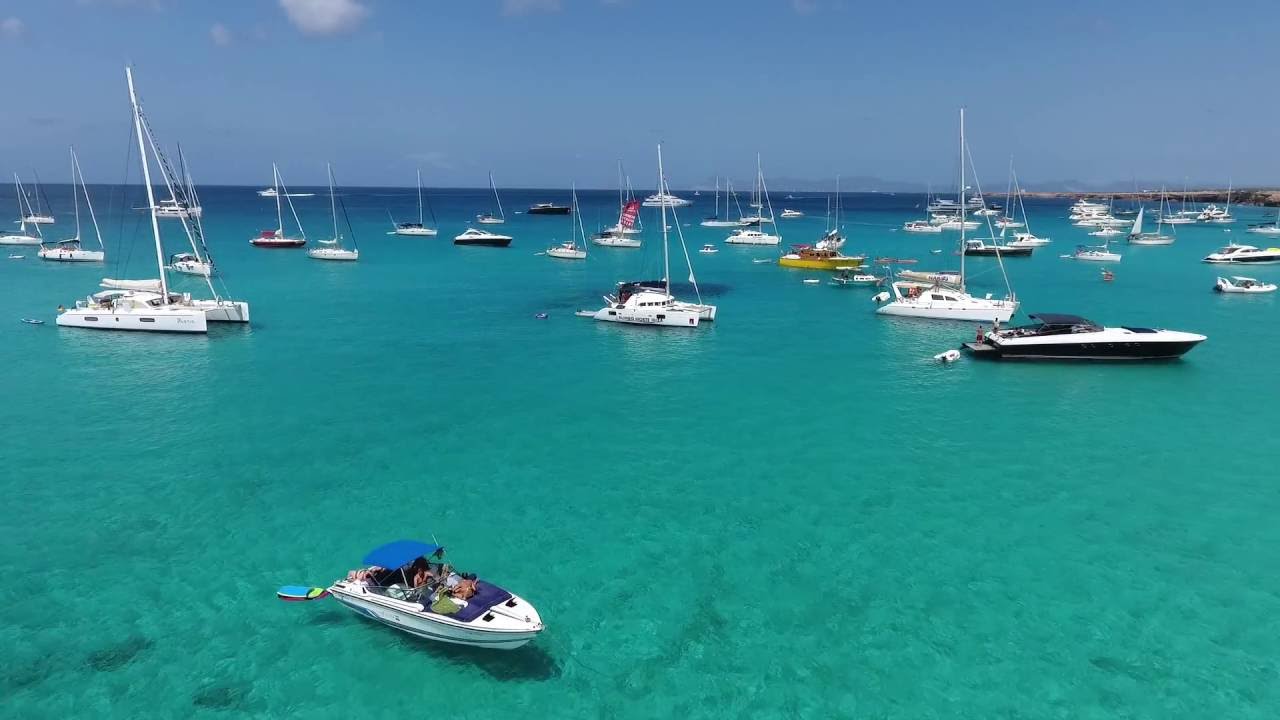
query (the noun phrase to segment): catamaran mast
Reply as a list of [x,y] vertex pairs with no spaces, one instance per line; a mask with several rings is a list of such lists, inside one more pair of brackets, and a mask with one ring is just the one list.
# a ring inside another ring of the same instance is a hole
[[658,161],[658,172],[661,219],[663,240],[664,268],[664,278],[666,294],[671,298],[670,281],[667,212],[667,201],[662,195],[666,188],[666,183],[664,175],[662,155],[662,146],[660,142],[657,147]]
[[966,211],[965,186],[965,146],[964,117],[965,109],[960,107],[960,148],[959,197],[960,219],[960,248],[961,252],[960,263],[960,289],[962,293],[966,291],[965,285]]
[[134,86],[131,67],[126,66],[126,76],[134,118],[135,130],[139,149],[151,223],[158,267],[161,296],[160,301],[162,305],[169,305],[168,289],[164,263],[163,248],[155,204],[154,190],[152,186],[146,145],[143,132],[142,117]]

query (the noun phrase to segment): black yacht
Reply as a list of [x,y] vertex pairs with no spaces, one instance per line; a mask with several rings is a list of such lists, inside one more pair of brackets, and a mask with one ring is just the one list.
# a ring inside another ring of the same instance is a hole
[[528,215],[566,215],[570,213],[571,208],[567,206],[563,206],[552,203],[539,203],[529,207],[527,211]]
[[1122,361],[1168,360],[1180,357],[1207,338],[1203,335],[1178,331],[1135,327],[1105,327],[1079,316],[1062,314],[1042,313],[1028,316],[1035,324],[991,331],[984,334],[979,341],[965,343],[964,347],[975,356],[996,359]]

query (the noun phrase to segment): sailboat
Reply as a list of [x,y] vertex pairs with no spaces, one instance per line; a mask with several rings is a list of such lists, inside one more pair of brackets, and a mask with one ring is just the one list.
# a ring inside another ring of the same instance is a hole
[[16,196],[20,218],[17,222],[20,226],[18,231],[0,230],[0,245],[23,245],[34,246],[43,244],[43,238],[38,224],[33,224],[34,235],[28,233],[27,227],[28,223],[26,219],[28,215],[24,210],[24,203],[26,196],[16,172],[14,176]]
[[[661,216],[664,277],[658,281],[637,281],[620,283],[615,296],[605,296],[606,305],[592,315],[597,321],[642,325],[677,327],[698,327],[700,322],[716,320],[717,306],[703,304],[689,255],[677,217],[674,223],[689,270],[688,279],[698,296],[698,303],[690,303],[678,300],[671,294],[669,228],[667,217],[668,209],[675,217],[675,208],[660,202]],[[663,168],[662,147],[658,144],[658,195],[670,195]]]
[[25,194],[25,190],[22,190],[28,212],[23,216],[22,221],[33,225],[50,224],[55,223],[55,219],[46,208],[49,204],[38,175],[34,172],[36,191],[36,206],[32,207],[30,197]]
[[185,302],[190,296],[171,296],[167,283],[163,249],[150,172],[148,152],[144,139],[142,115],[134,88],[131,68],[126,68],[134,124],[141,162],[159,277],[157,291],[145,290],[116,290],[96,294],[76,303],[72,309],[61,309],[56,321],[58,326],[124,331],[207,333],[207,319],[204,311]]
[[724,208],[724,216],[722,217],[720,213],[720,177],[715,177],[715,213],[701,221],[700,225],[704,227],[738,227],[742,224],[740,220],[732,220],[728,219],[729,212],[728,205],[729,199],[728,182],[726,179],[726,186]]
[[[585,247],[585,229],[582,223],[581,214],[576,191],[576,184],[571,188],[572,208],[570,228],[570,240],[551,247],[546,251],[546,255],[554,258],[563,259],[579,260],[586,259],[587,255]],[[583,241],[582,245],[577,242],[579,236]]]
[[169,201],[160,201],[155,208],[157,218],[173,218],[181,220],[192,251],[170,255],[168,268],[176,272],[208,278],[215,273],[214,263],[204,244],[201,222],[202,213],[180,144],[178,148],[181,177],[173,175],[165,157],[156,146],[148,128],[144,125],[150,147],[159,164],[162,177],[170,196]]
[[[1007,246],[1011,248],[1034,248],[1050,244],[1050,238],[1042,238],[1035,235],[1031,232],[1021,189],[1017,179],[1011,156],[1010,165],[1010,180],[1012,188],[1012,192],[1016,192],[1016,196],[1010,196],[1006,201],[1006,209],[1009,202],[1016,202],[1021,210],[1022,221],[1002,224],[997,220],[996,226],[1001,227],[1001,237],[1004,237],[1007,230],[1017,227],[1025,228],[1023,230],[1013,232],[1013,240],[1008,242]],[[1012,218],[1006,216],[1003,220]]]
[[307,255],[314,259],[336,261],[356,261],[359,257],[359,251],[355,244],[355,237],[348,218],[347,225],[352,234],[353,247],[349,249],[342,247],[342,236],[338,230],[337,204],[334,186],[335,184],[331,164],[327,164],[327,170],[333,227],[333,235],[331,240],[319,240],[320,247],[309,249]]
[[[757,174],[752,197],[751,207],[755,209],[755,215],[742,217],[740,223],[742,227],[732,233],[725,240],[726,244],[756,245],[780,245],[783,239],[779,234],[766,233],[762,229],[764,223],[774,224],[774,216],[758,153],[757,158]],[[769,213],[767,217],[762,214],[766,206]]]
[[179,200],[174,192],[170,190],[170,198],[159,202],[156,211],[159,218],[199,218],[202,214],[202,210],[195,192],[194,184],[190,173],[187,168],[185,158],[180,144],[178,146],[179,169],[181,173],[181,182],[185,190],[190,206]]
[[1157,216],[1157,228],[1155,233],[1143,233],[1143,223],[1145,208],[1140,208],[1127,238],[1128,244],[1139,245],[1172,245],[1176,239],[1171,236],[1167,236],[1162,233],[1162,229],[1166,215],[1165,207],[1166,201],[1164,190],[1162,187],[1161,202],[1161,209]]
[[[981,298],[969,294],[965,285],[965,254],[961,252],[958,283],[954,285],[936,282],[929,284],[900,279],[891,284],[892,302],[888,291],[876,295],[877,301],[886,303],[877,309],[878,314],[896,316],[979,322],[1006,322],[1017,312],[1019,304],[1008,281],[1001,255],[996,256],[1008,293],[1006,299],[993,299],[990,294]],[[965,139],[964,108],[960,112],[960,172],[958,214],[960,229],[960,248],[965,247],[965,215],[968,207],[965,197],[965,174],[967,150]]]
[[[257,247],[270,248],[298,248],[304,246],[307,242],[305,234],[291,199],[293,195],[289,195],[277,166],[273,162],[273,180],[276,193],[272,196],[276,199],[278,224],[276,230],[264,230],[256,237],[249,239],[250,244]],[[285,235],[282,210],[283,204],[281,200],[282,195],[288,203],[299,230],[300,238],[290,238]]]
[[[417,172],[417,197],[419,213],[419,221],[415,222],[408,222],[396,223],[392,217],[394,229],[390,234],[405,236],[437,236],[437,228],[425,226],[423,212],[424,204],[420,168]],[[433,209],[432,210],[433,225],[436,222]]]
[[[62,262],[102,262],[105,258],[105,252],[100,231],[78,160],[73,147],[71,148],[72,186],[75,214],[75,237],[63,240],[52,246],[41,246],[38,255],[41,259]],[[81,221],[79,200],[82,192],[92,223],[99,249],[95,250],[83,248],[81,238]]]
[[484,213],[476,216],[476,222],[480,224],[501,224],[505,223],[505,214],[503,210],[496,186],[494,182],[492,172],[489,172],[489,180],[499,215],[495,216],[490,213]]

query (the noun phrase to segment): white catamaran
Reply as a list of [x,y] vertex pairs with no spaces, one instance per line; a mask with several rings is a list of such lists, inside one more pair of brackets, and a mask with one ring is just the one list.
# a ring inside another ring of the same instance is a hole
[[[876,295],[876,300],[886,303],[877,309],[878,314],[896,316],[978,322],[1007,322],[1017,311],[1019,304],[1010,286],[1000,252],[996,256],[1008,293],[1005,299],[994,299],[989,293],[984,297],[975,297],[967,292],[965,270],[965,253],[961,252],[959,282],[953,285],[941,282],[925,283],[907,280],[899,280],[891,284],[892,302],[888,291]],[[960,172],[958,214],[961,248],[965,248],[966,212],[967,208],[965,175],[967,148],[965,141],[964,108],[960,112]]]

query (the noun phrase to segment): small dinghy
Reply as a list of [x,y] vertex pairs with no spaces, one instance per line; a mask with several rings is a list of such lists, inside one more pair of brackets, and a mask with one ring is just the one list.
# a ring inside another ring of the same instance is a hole
[[875,275],[863,273],[856,273],[844,271],[837,274],[831,278],[830,283],[835,286],[846,287],[872,285],[877,285],[883,282],[883,278]]
[[815,285],[820,284],[821,280],[814,278],[807,278],[803,280],[803,284],[810,285]]
[[950,349],[934,356],[933,359],[942,363],[947,364],[957,361],[961,356],[960,350],[955,349]]
[[540,312],[535,315],[536,320],[537,319],[546,319],[549,317],[548,313],[544,312]]
[[1239,293],[1243,294],[1262,293],[1269,293],[1277,290],[1277,284],[1261,282],[1253,278],[1234,276],[1230,278],[1217,277],[1214,290],[1220,293]]
[[21,322],[28,324],[35,325],[42,325],[46,322],[43,320],[31,318],[22,318]]
[[25,256],[20,254],[9,254],[7,259],[16,260],[24,259]]
[[594,318],[596,314],[596,311],[584,310],[579,310],[574,312],[575,316],[589,318]]
[[772,264],[776,262],[772,259],[764,258],[766,259],[753,259],[753,264],[763,264],[767,263]]
[[703,245],[699,252],[703,254],[714,254],[718,252],[718,249],[712,244],[708,243]]

